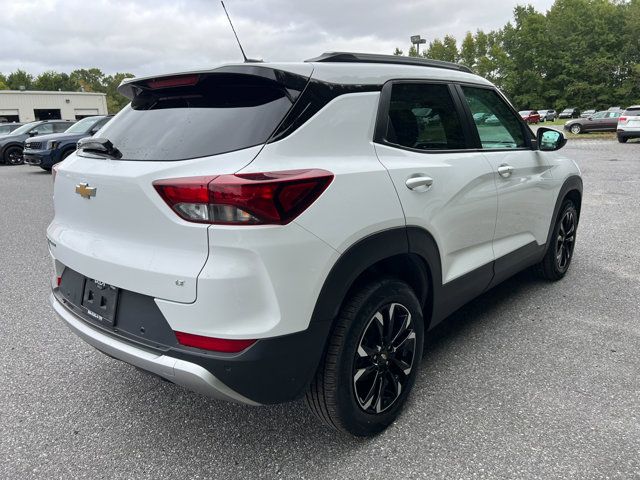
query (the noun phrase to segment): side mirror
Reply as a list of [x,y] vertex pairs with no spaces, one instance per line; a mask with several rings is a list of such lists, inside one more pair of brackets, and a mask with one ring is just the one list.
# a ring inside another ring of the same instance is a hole
[[558,150],[564,146],[567,142],[567,140],[563,133],[557,130],[545,127],[540,127],[537,131],[537,138],[540,151],[554,151]]
[[36,131],[30,131],[28,135],[31,137],[37,136],[39,133]]

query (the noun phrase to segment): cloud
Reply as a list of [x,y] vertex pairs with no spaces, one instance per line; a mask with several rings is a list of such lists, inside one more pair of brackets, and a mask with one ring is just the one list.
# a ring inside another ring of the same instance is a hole
[[[97,66],[107,73],[127,71],[139,75],[204,68],[241,58],[222,8],[216,0],[46,0],[0,0],[0,72],[8,73],[21,68],[36,74],[46,70],[69,71],[78,68]],[[332,50],[349,50],[391,54],[396,46],[407,49],[409,35],[419,34],[428,39],[452,34],[460,38],[468,31],[497,29],[510,19],[516,0],[489,0],[474,2],[467,0],[405,0],[401,2],[353,0],[302,1],[298,0],[228,0],[226,4],[248,56],[277,61],[298,61]],[[550,8],[552,0],[529,0],[538,9]]]

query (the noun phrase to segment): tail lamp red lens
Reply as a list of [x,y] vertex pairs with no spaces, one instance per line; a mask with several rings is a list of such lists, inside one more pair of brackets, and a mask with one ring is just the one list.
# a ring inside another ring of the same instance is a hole
[[330,184],[334,175],[326,170],[312,169],[273,172],[225,175],[214,177],[195,177],[160,180],[153,182],[154,187],[169,206],[183,219],[193,222],[229,225],[241,225],[288,224],[314,202]]
[[181,345],[198,348],[206,350],[228,353],[237,353],[242,351],[254,344],[257,340],[244,340],[224,339],[197,335],[176,331],[175,334],[178,341]]

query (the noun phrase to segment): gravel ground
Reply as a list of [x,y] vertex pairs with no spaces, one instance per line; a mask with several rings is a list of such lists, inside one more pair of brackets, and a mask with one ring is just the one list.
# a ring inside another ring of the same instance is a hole
[[551,285],[521,274],[469,304],[432,335],[408,408],[396,423],[375,439],[357,440],[341,437],[313,420],[301,402],[271,407],[251,408],[217,402],[146,375],[129,366],[106,357],[79,340],[57,320],[47,302],[50,265],[44,233],[51,216],[51,176],[30,167],[0,167],[0,266],[0,479],[59,478],[251,478],[340,479],[346,478],[513,479],[640,479],[640,177],[640,144],[593,140],[571,141],[563,151],[581,165],[585,182],[585,197],[574,262],[565,280]]

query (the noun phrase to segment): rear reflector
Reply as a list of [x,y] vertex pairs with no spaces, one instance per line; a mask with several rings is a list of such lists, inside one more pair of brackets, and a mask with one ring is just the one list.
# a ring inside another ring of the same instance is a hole
[[257,340],[237,340],[216,338],[197,335],[176,331],[175,334],[178,341],[181,345],[198,348],[206,350],[228,353],[237,353],[242,351],[254,344]]
[[153,79],[147,81],[147,86],[152,89],[158,89],[175,87],[186,86],[192,86],[197,84],[199,80],[199,75],[195,74],[190,75],[185,75],[175,76]]
[[310,206],[330,184],[334,175],[326,170],[312,169],[259,173],[224,175],[216,177],[194,177],[160,180],[153,182],[154,187],[169,206],[183,219],[193,222],[229,225],[241,225],[288,224]]

